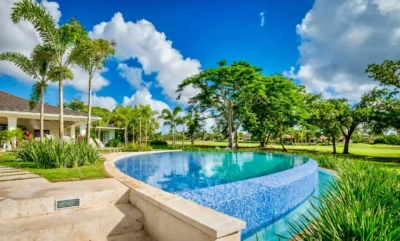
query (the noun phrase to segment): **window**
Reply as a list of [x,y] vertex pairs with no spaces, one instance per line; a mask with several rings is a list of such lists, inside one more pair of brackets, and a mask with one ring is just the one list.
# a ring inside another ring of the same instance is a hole
[[0,131],[7,130],[8,129],[8,125],[6,124],[0,124]]
[[[34,137],[40,137],[40,130],[39,129],[35,129],[34,132]],[[43,133],[44,131],[44,135],[50,135],[50,131],[48,130],[44,130]]]

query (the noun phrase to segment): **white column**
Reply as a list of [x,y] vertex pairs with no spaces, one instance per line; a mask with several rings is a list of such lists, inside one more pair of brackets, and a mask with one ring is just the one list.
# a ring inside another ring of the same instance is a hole
[[70,128],[70,136],[73,140],[75,137],[75,125],[72,125]]
[[86,134],[86,121],[80,121],[80,134],[81,136],[85,136]]
[[[17,119],[19,118],[15,117],[7,117],[8,121],[8,130],[11,131],[16,129],[17,127]],[[16,146],[16,142],[15,137],[12,141],[11,139],[11,144],[8,140],[7,143],[7,147],[10,151],[12,149],[12,145],[14,147]]]

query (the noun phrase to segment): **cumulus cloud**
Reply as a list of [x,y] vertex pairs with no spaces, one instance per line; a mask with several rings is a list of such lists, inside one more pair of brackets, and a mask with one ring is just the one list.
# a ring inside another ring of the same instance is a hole
[[[32,24],[26,21],[22,21],[16,25],[10,20],[13,4],[18,0],[0,0],[0,32],[4,34],[0,34],[0,52],[4,52],[8,51],[21,53],[27,56],[31,54],[32,50],[36,45],[41,43],[41,39],[35,30]],[[8,75],[15,78],[20,81],[27,83],[34,83],[35,80],[28,76],[13,64],[7,61],[0,61],[0,74]],[[81,69],[77,67],[71,67],[74,74],[74,79],[71,81],[65,81],[65,85],[69,85],[78,90],[83,91],[87,91],[88,87],[88,75]],[[50,1],[44,0],[41,2],[58,24],[62,12],[59,9],[59,3]],[[101,72],[105,72],[107,70],[104,70],[95,74],[93,80],[93,90],[96,91],[109,84],[108,80],[101,76]]]
[[261,19],[260,26],[263,27],[264,25],[265,19],[264,14],[266,13],[262,12],[259,14]]
[[[156,73],[156,79],[159,86],[163,89],[163,93],[172,100],[176,100],[177,95],[176,90],[178,85],[186,78],[200,72],[200,63],[197,59],[184,58],[179,51],[172,47],[172,42],[166,38],[165,34],[157,31],[154,25],[150,22],[144,19],[136,22],[125,21],[121,13],[116,13],[109,22],[103,22],[95,26],[90,33],[91,38],[103,38],[115,41],[117,44],[115,56],[118,60],[123,61],[131,58],[136,59],[142,66],[144,73],[148,75],[152,73]],[[181,98],[180,103],[186,103],[191,96],[195,93],[193,88],[189,88],[184,91]]]
[[150,86],[151,82],[147,82],[143,81],[142,76],[142,68],[132,67],[127,66],[127,64],[122,63],[118,65],[118,69],[120,72],[120,76],[124,78],[128,81],[131,86],[137,89],[146,88],[148,89]]
[[387,59],[400,59],[399,49],[400,45],[400,19],[391,13],[399,11],[399,0],[350,0],[344,1],[316,0],[313,7],[305,16],[301,24],[297,25],[297,33],[301,39],[301,43],[299,47],[300,56],[298,69],[293,67],[284,74],[293,78],[297,78],[311,91],[321,92],[328,96],[334,96],[345,97],[353,101],[357,100],[362,93],[374,87],[377,83],[370,79],[364,72],[369,63],[380,63]]
[[[92,96],[92,106],[96,106],[108,109],[111,111],[117,106],[117,102],[113,97],[107,96],[98,96],[95,94],[93,95]],[[82,100],[86,105],[88,101],[88,95],[83,93],[81,97]]]
[[152,94],[146,89],[140,89],[142,90],[138,90],[130,97],[124,96],[123,103],[123,105],[129,105],[133,106],[141,104],[146,105],[150,105],[150,107],[154,110],[158,111],[160,114],[163,109],[170,109],[170,107],[165,102],[153,99]]

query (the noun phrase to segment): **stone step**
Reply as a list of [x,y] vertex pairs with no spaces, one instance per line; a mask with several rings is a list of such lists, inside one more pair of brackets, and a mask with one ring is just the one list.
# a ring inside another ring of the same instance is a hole
[[144,230],[140,230],[142,231],[135,232],[131,232],[123,234],[111,236],[103,238],[98,239],[95,241],[153,241],[153,240],[150,236],[146,234]]
[[7,219],[63,212],[70,210],[55,210],[55,204],[56,200],[75,198],[80,198],[80,207],[75,209],[83,209],[98,206],[102,206],[127,203],[129,202],[129,188],[112,178],[105,179],[78,181],[71,182],[49,183],[41,177],[36,179],[23,180],[7,182],[0,182],[0,219]]
[[[134,233],[142,230],[142,213],[130,204],[118,204],[114,205],[76,210],[71,210],[67,212],[57,213],[37,216],[4,220],[0,220],[0,241],[38,240],[45,241],[56,240],[60,241],[75,240],[110,240],[104,238],[116,236],[121,234],[134,235]],[[124,240],[122,239],[114,239],[117,240]]]
[[39,176],[34,174],[28,173],[26,174],[18,175],[14,175],[0,176],[0,182],[3,181],[10,181],[26,179],[39,178]]
[[9,176],[13,176],[22,175],[31,174],[28,172],[21,171],[17,172],[15,171],[9,172],[1,172],[0,170],[0,177]]

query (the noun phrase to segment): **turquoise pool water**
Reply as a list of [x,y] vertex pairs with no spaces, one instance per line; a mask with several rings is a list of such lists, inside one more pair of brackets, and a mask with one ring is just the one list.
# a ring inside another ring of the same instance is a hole
[[318,187],[312,195],[302,204],[284,217],[268,226],[264,228],[255,234],[250,237],[245,239],[244,241],[270,241],[287,240],[283,238],[279,238],[278,234],[283,237],[290,237],[288,230],[290,222],[300,221],[300,215],[303,214],[310,218],[309,210],[314,214],[316,214],[315,210],[311,207],[311,202],[318,206],[319,202],[317,198],[325,191],[334,180],[334,176],[328,172],[320,169],[318,179],[319,182]]
[[245,152],[206,152],[184,151],[182,152],[177,152],[157,153],[133,156],[125,158],[116,162],[117,168],[127,175],[168,192],[174,192],[188,191],[244,180],[284,171],[306,163],[310,158],[297,156],[267,153]]

